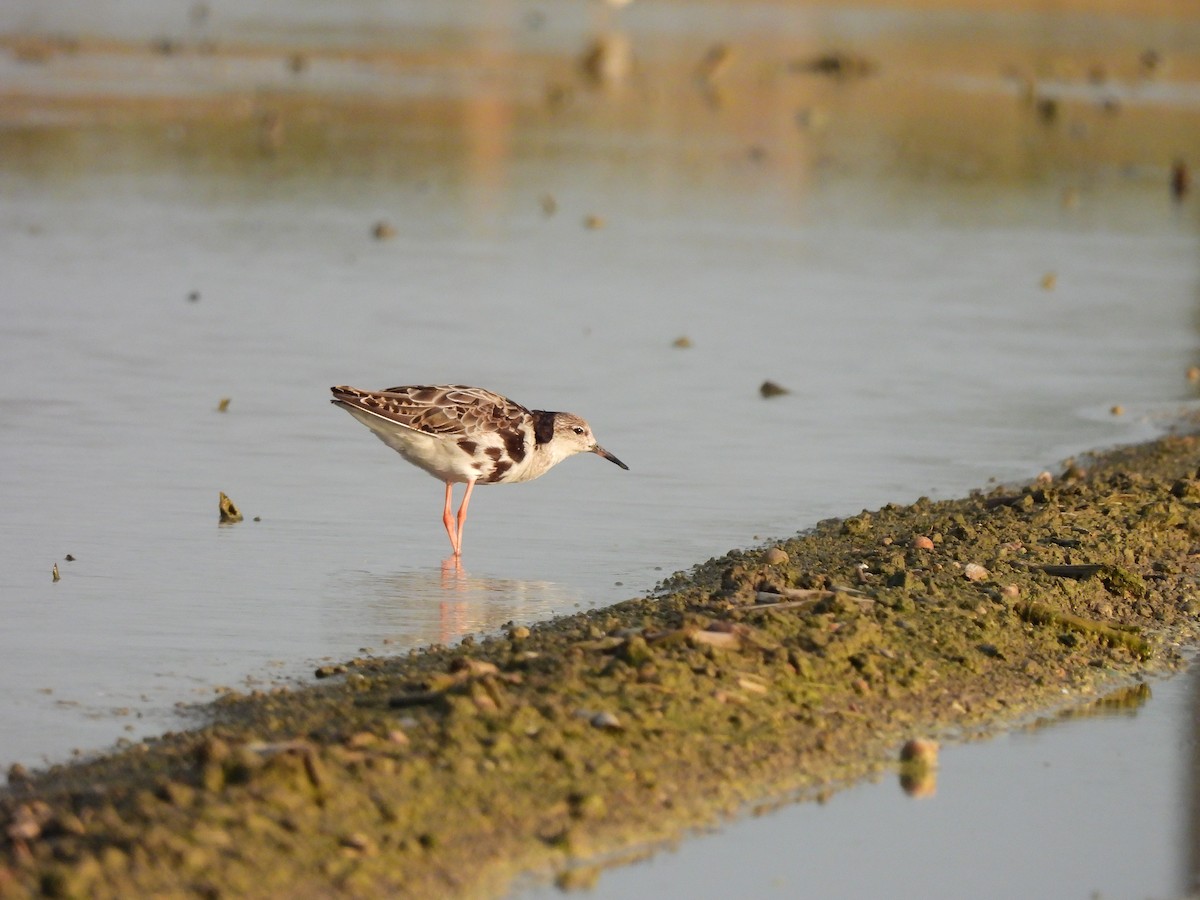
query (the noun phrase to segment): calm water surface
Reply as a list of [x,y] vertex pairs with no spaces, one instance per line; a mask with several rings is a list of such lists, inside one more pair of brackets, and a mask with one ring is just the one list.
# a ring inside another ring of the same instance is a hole
[[[1100,110],[1101,89],[1065,83],[1087,66],[1075,56],[1058,79],[1079,96],[1050,127],[1027,113],[998,61],[984,72],[925,70],[902,60],[858,85],[788,81],[781,42],[820,47],[813,35],[850,36],[885,60],[925,33],[964,36],[965,19],[826,11],[790,18],[779,7],[637,6],[618,25],[642,55],[624,84],[582,86],[573,57],[591,39],[599,13],[518,4],[459,9],[449,33],[444,6],[411,4],[377,33],[425,50],[450,33],[464,58],[450,74],[318,58],[305,85],[277,58],[55,56],[40,63],[0,57],[0,77],[43,103],[9,104],[0,138],[0,360],[0,597],[0,761],[36,764],[186,724],[177,709],[220,691],[304,678],[323,660],[389,652],[622,600],[705,558],[869,507],[1031,477],[1074,452],[1153,436],[1196,395],[1184,372],[1198,361],[1200,276],[1194,200],[1173,204],[1165,187],[1171,155],[1195,144],[1200,96],[1191,81],[1147,88],[1114,63],[1121,116]],[[405,463],[327,401],[329,384],[479,383],[531,406],[579,412],[631,471],[582,457],[525,486],[481,488],[473,498],[462,573],[446,568],[440,484]],[[218,3],[201,23],[180,6],[111,5],[103,23],[18,2],[0,11],[0,29],[57,32],[72,28],[144,41],[165,34],[330,48],[362,42],[380,11],[352,4],[339,28],[305,5],[293,20],[240,18]],[[836,816],[906,817],[952,807],[958,787],[926,805],[881,800],[879,787],[852,791],[805,815],[837,834]],[[706,46],[730,33],[746,46],[723,95],[695,89],[689,74]],[[987,60],[1020,35],[1036,15],[978,19]],[[947,753],[944,784],[980,754],[1016,761],[1021,737]],[[176,116],[147,98],[175,93],[230,106]],[[238,502],[248,520],[218,527],[218,491]],[[739,827],[789,835],[794,826],[774,817]],[[99,84],[120,103],[72,106]],[[1169,50],[1195,28],[1154,31]],[[768,402],[757,391],[765,378],[791,389]],[[377,220],[396,228],[391,240],[371,238]],[[705,846],[742,847],[734,831]],[[541,106],[565,95],[565,113]]]
[[[1016,731],[986,742],[942,747],[935,791],[920,797],[907,796],[895,777],[838,792],[821,804],[804,802],[694,838],[634,866],[604,872],[587,895],[591,900],[683,896],[704,900],[736,896],[771,898],[888,898],[972,897],[978,900],[1132,898],[1178,898],[1195,895],[1199,816],[1195,801],[1197,735],[1195,714],[1200,674],[1195,668],[1184,676],[1150,685],[1152,697],[1143,705]],[[513,895],[529,900],[562,896],[556,889],[542,886]]]

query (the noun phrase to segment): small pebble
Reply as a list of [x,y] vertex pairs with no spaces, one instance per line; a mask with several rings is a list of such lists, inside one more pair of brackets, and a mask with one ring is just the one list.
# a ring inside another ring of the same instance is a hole
[[913,764],[928,768],[936,768],[938,764],[938,755],[939,747],[936,740],[922,738],[914,738],[905,742],[900,751],[900,762],[908,764]]
[[789,560],[788,553],[777,547],[772,547],[765,552],[763,559],[765,564],[774,566],[786,564]]
[[360,852],[367,852],[372,848],[372,844],[368,836],[360,832],[356,832],[343,837],[340,842],[342,846],[348,849]]
[[1017,598],[1020,594],[1020,589],[1018,585],[1014,584],[1006,584],[1001,589],[1001,594],[1007,598]]
[[24,765],[17,763],[12,763],[8,769],[7,778],[9,784],[14,785],[18,783],[30,780],[30,774]]
[[350,736],[345,742],[347,746],[353,749],[360,749],[377,743],[378,739],[376,735],[368,731],[360,731]]
[[915,549],[930,550],[934,549],[934,542],[927,536],[923,535],[919,535],[914,538],[912,544]]
[[1053,476],[1049,471],[1043,470],[1037,477],[1035,481],[1040,484],[1049,484],[1053,482]]
[[1200,381],[1200,366],[1192,366],[1187,369],[1186,376],[1188,381],[1193,382]]
[[985,567],[976,563],[968,563],[964,568],[964,574],[967,579],[971,581],[980,581],[989,577],[990,573]]
[[592,716],[589,721],[592,726],[600,729],[616,731],[623,728],[619,720],[613,713],[606,711],[601,711]]

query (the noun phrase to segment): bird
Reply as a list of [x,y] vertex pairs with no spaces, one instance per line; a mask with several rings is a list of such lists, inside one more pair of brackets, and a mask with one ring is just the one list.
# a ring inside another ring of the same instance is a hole
[[[445,503],[442,518],[456,561],[461,559],[463,532],[474,484],[501,484],[527,482],[539,477],[563,460],[578,453],[595,453],[627,471],[629,466],[599,445],[585,419],[567,412],[530,409],[487,389],[457,384],[397,386],[373,392],[343,385],[331,387],[332,403],[350,413],[404,459],[445,483]],[[467,486],[456,516],[451,514],[454,484],[463,483]]]

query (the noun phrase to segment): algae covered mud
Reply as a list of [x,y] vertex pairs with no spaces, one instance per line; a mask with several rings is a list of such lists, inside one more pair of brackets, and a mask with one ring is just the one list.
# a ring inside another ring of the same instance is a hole
[[1097,456],[1020,489],[998,489],[953,501],[921,501],[820,524],[814,532],[769,548],[734,552],[667,581],[661,594],[448,648],[435,647],[399,658],[352,660],[318,687],[223,698],[211,707],[209,726],[136,745],[116,755],[33,774],[14,766],[2,802],[4,828],[0,891],[4,896],[265,895],[495,896],[519,873],[557,874],[564,884],[585,883],[600,862],[773,797],[832,788],[891,764],[905,739],[979,734],[1049,706],[1098,697],[1146,673],[1182,667],[1181,649],[1196,642],[1196,556],[1200,546],[1200,439],[1178,436]]

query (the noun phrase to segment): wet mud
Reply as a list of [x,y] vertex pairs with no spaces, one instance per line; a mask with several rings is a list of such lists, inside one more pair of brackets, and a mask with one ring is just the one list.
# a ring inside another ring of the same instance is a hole
[[1077,708],[1184,665],[1182,651],[1196,643],[1196,561],[1200,548],[1200,439],[1176,436],[1070,463],[1061,474],[949,501],[922,500],[821,523],[813,532],[761,548],[733,552],[666,580],[656,595],[449,647],[432,647],[397,658],[360,658],[326,669],[312,687],[224,697],[203,710],[208,725],[38,773],[14,765],[0,801],[0,896],[499,896],[520,876],[557,878],[563,886],[587,885],[601,867],[763,802],[818,796],[866,776],[892,771],[918,785],[909,742],[973,738],[1063,707]]

